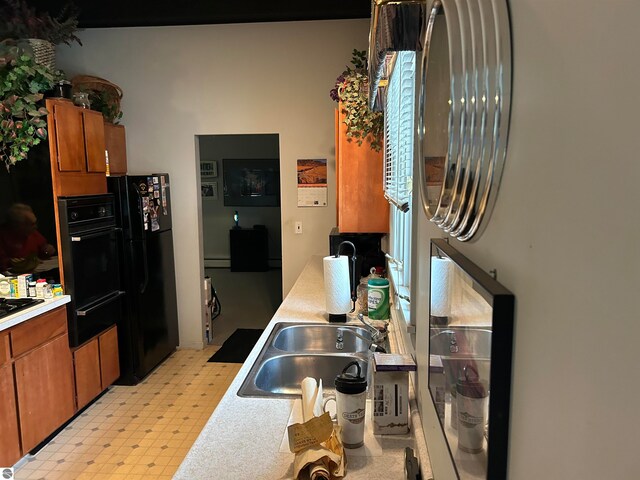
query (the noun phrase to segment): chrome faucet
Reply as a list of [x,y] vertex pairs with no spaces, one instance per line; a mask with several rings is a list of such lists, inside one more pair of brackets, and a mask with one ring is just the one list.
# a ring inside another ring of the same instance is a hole
[[360,322],[364,324],[367,330],[371,335],[372,341],[377,343],[382,341],[386,338],[387,334],[386,330],[383,332],[380,331],[371,324],[365,321],[364,316],[361,312],[356,316]]
[[368,350],[375,352],[387,353],[383,346],[380,346],[374,342],[380,341],[378,339],[368,338],[356,332],[352,329],[344,328],[337,328],[336,347],[337,350],[343,350],[344,346],[343,338],[344,332],[346,332],[359,338],[364,341],[369,345]]

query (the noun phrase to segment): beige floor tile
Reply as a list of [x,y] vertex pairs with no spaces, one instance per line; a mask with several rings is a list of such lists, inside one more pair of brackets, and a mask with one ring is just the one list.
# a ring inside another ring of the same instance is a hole
[[115,386],[73,422],[16,473],[18,480],[74,480],[100,480],[104,479],[151,480],[170,479],[177,469],[239,369],[240,364],[210,364],[206,361],[218,347],[210,347],[201,352],[182,350],[177,352],[162,365],[142,384],[133,387]]

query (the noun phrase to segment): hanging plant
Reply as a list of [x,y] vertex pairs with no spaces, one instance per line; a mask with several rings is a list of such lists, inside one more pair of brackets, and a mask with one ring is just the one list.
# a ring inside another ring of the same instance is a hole
[[76,33],[78,29],[78,20],[77,9],[73,3],[66,4],[56,17],[45,11],[40,11],[31,6],[29,0],[3,0],[0,4],[0,34],[1,38],[25,39],[43,39],[54,45],[63,43],[70,45],[74,42],[83,45]]
[[368,78],[366,52],[354,49],[351,63],[353,67],[349,66],[341,75],[337,77],[335,86],[330,92],[330,97],[341,105],[341,112],[344,116],[343,122],[347,127],[347,141],[355,140],[359,146],[366,140],[373,151],[380,151],[382,147],[384,124],[382,112],[372,112],[368,105]]
[[17,162],[26,158],[30,148],[47,138],[47,125],[46,116],[48,112],[41,104],[44,92],[51,89],[56,79],[56,74],[46,67],[35,63],[31,57],[18,52],[15,46],[10,52],[0,56],[0,158],[5,164],[8,169]]

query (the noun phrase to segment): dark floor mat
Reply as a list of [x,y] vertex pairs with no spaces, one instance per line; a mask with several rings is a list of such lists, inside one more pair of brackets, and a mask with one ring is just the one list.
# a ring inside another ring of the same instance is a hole
[[222,346],[207,362],[230,363],[244,363],[244,362],[264,330],[262,329],[236,329],[234,333],[226,340]]

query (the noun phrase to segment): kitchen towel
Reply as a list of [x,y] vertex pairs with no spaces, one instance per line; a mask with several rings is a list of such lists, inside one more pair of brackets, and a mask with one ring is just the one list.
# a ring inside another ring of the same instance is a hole
[[345,314],[351,311],[351,305],[349,272],[348,257],[343,255],[338,257],[332,256],[328,256],[323,258],[324,276],[324,283],[326,299],[326,311],[330,314]]
[[453,286],[453,264],[451,260],[447,258],[431,257],[431,264],[430,303],[430,315],[436,317],[447,317],[451,315],[451,300],[452,294],[451,290]]

